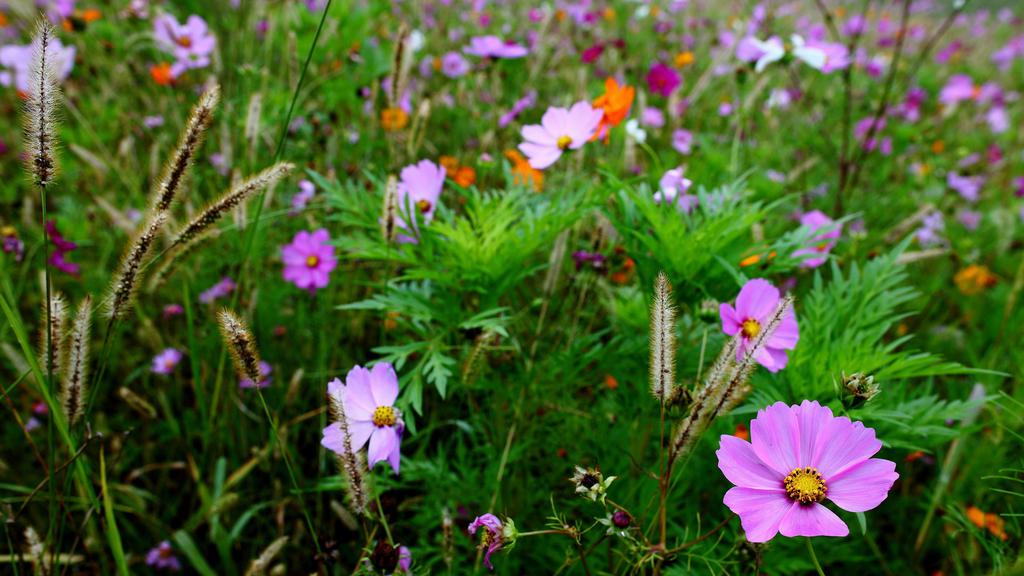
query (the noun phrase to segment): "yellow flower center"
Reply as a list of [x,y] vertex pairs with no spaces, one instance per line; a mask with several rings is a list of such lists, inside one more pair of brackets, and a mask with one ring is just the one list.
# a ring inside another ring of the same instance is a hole
[[315,255],[311,255],[307,257],[306,262],[307,267],[312,268],[317,267],[320,262],[319,257]]
[[429,201],[424,199],[417,202],[416,206],[420,213],[427,213],[431,209],[432,205]]
[[753,338],[757,336],[761,329],[760,323],[754,319],[747,319],[742,324],[741,330],[744,337],[749,338]]
[[494,542],[495,538],[494,534],[485,526],[482,533],[481,542],[481,548],[487,548]]
[[372,417],[372,421],[375,426],[380,427],[393,426],[397,421],[397,416],[393,407],[389,406],[378,406],[374,411]]
[[794,469],[784,480],[784,487],[789,498],[802,504],[808,504],[824,500],[827,493],[827,488],[823,478],[816,468],[808,467]]
[[568,136],[564,135],[557,138],[557,145],[560,150],[566,150],[572,143],[572,138]]
[[185,48],[190,48],[192,45],[192,41],[190,37],[186,36],[181,36],[176,39],[177,44]]

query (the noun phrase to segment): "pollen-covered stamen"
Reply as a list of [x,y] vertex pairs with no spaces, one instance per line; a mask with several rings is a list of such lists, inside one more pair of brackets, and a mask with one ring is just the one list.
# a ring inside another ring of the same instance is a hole
[[827,487],[822,476],[814,467],[795,468],[784,480],[784,487],[789,498],[802,504],[809,504],[824,500],[827,494]]
[[748,339],[757,337],[761,330],[761,324],[755,319],[747,319],[742,322],[741,329],[742,335]]
[[567,149],[572,143],[572,137],[565,135],[558,137],[556,143],[558,148],[563,151]]
[[372,422],[377,427],[381,427],[394,426],[397,421],[397,415],[395,409],[390,406],[377,406],[372,415]]
[[430,201],[423,199],[424,200],[419,200],[416,204],[417,209],[422,213],[427,213],[433,207]]
[[190,37],[186,36],[181,36],[176,39],[176,43],[180,46],[186,48],[190,48],[192,45],[192,41]]
[[307,257],[306,262],[307,267],[311,268],[315,268],[319,265],[320,261],[319,257],[315,255],[311,255]]

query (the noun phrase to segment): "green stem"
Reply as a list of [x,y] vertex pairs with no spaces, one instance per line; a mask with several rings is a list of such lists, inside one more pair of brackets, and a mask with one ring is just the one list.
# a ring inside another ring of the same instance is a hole
[[377,505],[378,513],[383,527],[387,536],[389,544],[394,545],[394,541],[392,537],[388,522],[384,513],[383,507],[381,503],[379,493],[375,494],[375,498]]
[[825,576],[825,573],[818,560],[815,553],[812,542],[811,538],[807,536],[806,541],[807,547],[810,558],[819,576]]

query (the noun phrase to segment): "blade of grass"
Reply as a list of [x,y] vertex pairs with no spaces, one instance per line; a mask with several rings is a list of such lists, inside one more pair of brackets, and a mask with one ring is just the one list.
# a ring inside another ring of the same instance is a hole
[[99,460],[101,489],[105,519],[107,525],[106,529],[108,541],[119,573],[123,576],[127,576],[130,574],[125,556],[119,531],[117,525],[113,505],[113,500],[110,495],[107,482],[104,453],[105,449],[101,445],[99,453]]

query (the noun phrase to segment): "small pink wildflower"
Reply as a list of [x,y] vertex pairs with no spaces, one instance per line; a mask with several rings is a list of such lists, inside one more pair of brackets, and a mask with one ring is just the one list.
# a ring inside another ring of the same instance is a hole
[[[818,209],[804,214],[800,218],[801,226],[808,229],[812,235],[810,239],[814,246],[797,250],[791,255],[796,258],[809,256],[800,263],[803,268],[817,268],[826,262],[827,256],[836,243],[835,239],[841,235],[842,225],[834,226],[834,221]],[[822,228],[830,228],[830,230],[817,234],[813,234]]]
[[313,292],[328,285],[330,273],[336,266],[335,248],[329,244],[330,239],[327,230],[321,228],[311,233],[307,231],[301,231],[296,234],[291,243],[282,247],[281,254],[284,265],[283,278],[301,288]]
[[[370,470],[379,462],[387,460],[395,474],[399,474],[401,440],[405,427],[399,410],[393,406],[399,392],[398,378],[391,363],[382,362],[375,365],[369,370],[358,365],[352,368],[347,375],[344,384],[337,377],[328,384],[328,394],[334,399],[343,403],[348,422],[352,450],[359,450],[368,443],[368,463]],[[321,445],[339,454],[344,452],[344,437],[339,423],[333,423],[324,429]]]
[[446,168],[428,160],[423,160],[418,163],[409,165],[402,169],[397,189],[398,193],[399,207],[405,217],[409,218],[411,227],[402,216],[396,217],[396,227],[409,233],[399,234],[397,240],[403,243],[416,243],[418,234],[417,220],[421,220],[424,225],[430,224],[435,214],[446,177]]
[[587,101],[576,102],[570,109],[555,107],[551,107],[545,112],[540,125],[529,125],[522,128],[522,136],[526,140],[517,147],[529,158],[530,167],[540,170],[546,168],[558,160],[565,150],[578,150],[591,139],[604,114],[603,109],[594,109]]
[[[736,299],[736,307],[724,302],[720,306],[720,314],[724,333],[730,336],[741,335],[742,339],[737,351],[737,359],[741,359],[769,319],[780,301],[780,294],[778,289],[764,279],[751,279],[742,288]],[[785,351],[794,349],[799,338],[798,325],[795,315],[791,308],[755,358],[758,363],[771,372],[776,372],[785,367],[788,362],[788,357]]]
[[168,375],[172,373],[183,357],[183,353],[174,348],[167,348],[153,358],[151,369],[153,373],[163,375]]
[[511,41],[504,41],[496,36],[490,35],[471,38],[470,44],[463,49],[464,53],[484,58],[507,59],[521,58],[527,54],[528,50],[524,47]]

